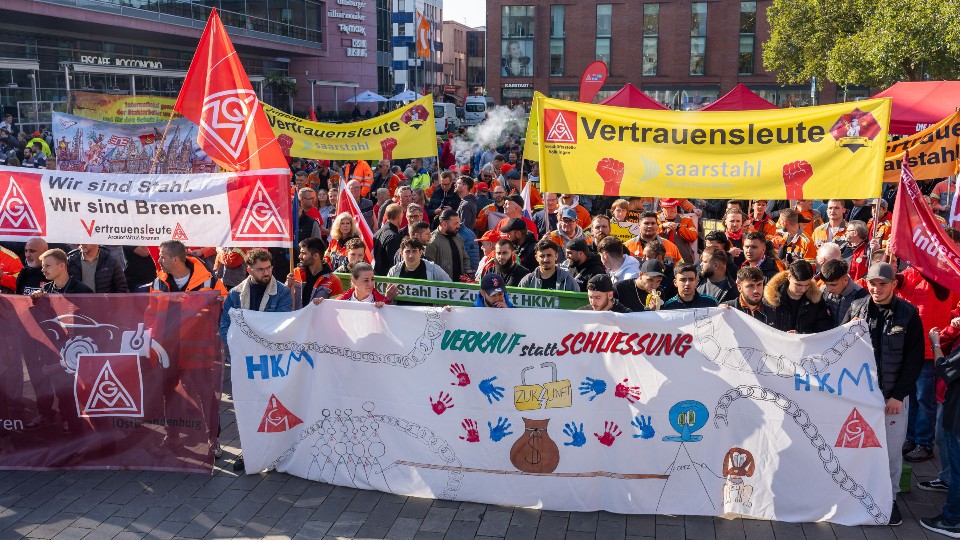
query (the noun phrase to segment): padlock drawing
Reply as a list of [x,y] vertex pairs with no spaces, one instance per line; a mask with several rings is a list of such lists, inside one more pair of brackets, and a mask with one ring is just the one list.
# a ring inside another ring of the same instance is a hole
[[540,365],[541,368],[551,367],[552,376],[551,381],[541,384],[526,384],[526,372],[534,368],[534,366],[527,366],[521,372],[521,386],[515,386],[515,406],[519,411],[534,410],[542,408],[572,407],[572,389],[570,381],[566,379],[561,381],[557,381],[557,368],[554,362],[545,362]]
[[535,420],[523,418],[524,430],[512,446],[510,452],[511,462],[518,470],[529,473],[552,473],[559,465],[560,455],[558,446],[550,437],[547,430],[549,419]]

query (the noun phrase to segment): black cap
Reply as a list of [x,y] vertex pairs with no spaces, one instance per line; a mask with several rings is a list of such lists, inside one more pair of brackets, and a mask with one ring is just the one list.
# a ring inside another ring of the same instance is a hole
[[641,264],[640,271],[641,274],[652,276],[665,276],[666,267],[657,259],[648,259]]
[[482,291],[488,295],[505,292],[505,284],[503,279],[498,273],[489,272],[482,277],[480,286]]
[[528,231],[527,226],[522,218],[511,218],[501,229],[501,233],[505,233],[513,231]]
[[507,180],[518,180],[521,178],[519,173],[514,169],[505,174],[504,177]]
[[566,243],[565,248],[568,250],[582,252],[587,252],[589,249],[587,242],[582,238],[576,238],[578,239],[571,240]]
[[597,274],[590,278],[587,285],[588,290],[591,290],[599,292],[612,292],[614,289],[612,280],[608,274]]

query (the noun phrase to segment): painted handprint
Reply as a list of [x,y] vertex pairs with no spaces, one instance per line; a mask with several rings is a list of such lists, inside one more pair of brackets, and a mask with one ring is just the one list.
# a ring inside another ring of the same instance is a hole
[[380,143],[382,150],[382,159],[392,159],[392,155],[394,150],[398,144],[397,139],[391,137],[383,140]]
[[461,424],[466,432],[466,436],[460,436],[459,438],[467,442],[474,443],[479,442],[479,435],[478,426],[475,420],[471,419],[465,419]]
[[583,381],[581,382],[578,388],[581,396],[590,394],[594,394],[589,397],[589,401],[593,401],[598,396],[604,393],[607,388],[607,382],[602,379],[596,379],[588,377]]
[[623,180],[624,174],[624,162],[611,158],[602,158],[597,164],[596,171],[604,183],[604,190],[603,194],[606,196],[617,196],[620,192],[620,186]]
[[655,431],[652,425],[651,418],[649,415],[645,418],[641,415],[637,415],[630,423],[638,429],[638,433],[633,435],[633,438],[649,439],[655,436]]
[[784,165],[782,170],[783,178],[786,188],[787,199],[803,199],[803,185],[813,176],[813,170],[812,166],[809,162],[802,160],[798,160]]
[[619,427],[615,422],[609,421],[605,421],[604,433],[602,435],[595,432],[594,434],[602,445],[611,446],[622,433]]
[[466,372],[463,364],[455,363],[450,365],[450,372],[457,378],[456,382],[449,383],[452,385],[464,387],[469,385],[471,381],[469,376]]
[[440,415],[448,409],[455,407],[451,396],[442,391],[441,390],[436,402],[431,396],[430,402],[435,414]]
[[624,379],[622,383],[618,383],[615,389],[615,393],[616,397],[623,398],[627,400],[631,404],[632,404],[640,399],[640,386],[627,386],[628,379]]
[[500,401],[504,394],[504,387],[496,386],[493,382],[498,378],[495,376],[481,381],[478,386],[479,390],[486,396],[488,403],[492,404],[493,400]]
[[499,417],[496,426],[493,426],[490,421],[487,422],[489,431],[490,438],[495,442],[498,442],[507,436],[512,435],[513,431],[508,431],[511,427],[509,420],[503,417]]
[[579,428],[575,422],[572,423],[566,423],[563,432],[567,436],[571,437],[571,441],[564,443],[564,446],[568,446],[581,447],[585,445],[586,439],[584,432],[583,423],[580,423]]

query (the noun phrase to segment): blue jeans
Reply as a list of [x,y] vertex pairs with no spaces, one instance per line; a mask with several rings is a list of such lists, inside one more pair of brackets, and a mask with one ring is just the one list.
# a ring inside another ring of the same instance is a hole
[[[943,520],[950,524],[960,524],[960,467],[952,467],[950,471],[950,476],[947,480],[948,488],[947,500],[942,511],[942,516]],[[949,455],[949,459],[954,463],[960,463],[960,435],[950,431],[944,431],[944,448]]]
[[935,373],[935,367],[933,361],[925,360],[919,377],[916,384],[916,392],[910,396],[910,406],[907,436],[906,440],[929,449],[933,449],[936,420]]
[[943,426],[943,415],[944,405],[941,403],[937,405],[936,432],[936,443],[939,450],[938,454],[941,468],[938,477],[941,481],[948,483],[951,472],[950,456],[946,448],[945,437],[953,436],[952,432],[945,430]]

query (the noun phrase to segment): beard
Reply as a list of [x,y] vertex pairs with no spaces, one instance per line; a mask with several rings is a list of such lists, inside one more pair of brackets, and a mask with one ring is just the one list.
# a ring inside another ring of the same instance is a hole
[[710,280],[716,275],[715,270],[712,268],[705,268],[701,270],[701,276]]

